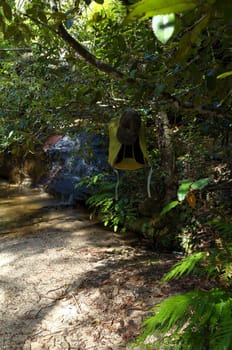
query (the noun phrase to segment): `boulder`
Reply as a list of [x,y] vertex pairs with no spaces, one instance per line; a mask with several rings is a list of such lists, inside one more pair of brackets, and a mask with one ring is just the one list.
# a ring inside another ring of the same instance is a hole
[[45,181],[45,190],[49,193],[60,198],[64,202],[71,205],[77,202],[85,202],[92,192],[91,188],[87,188],[86,185],[79,185],[81,180],[83,180],[86,176],[90,177],[109,170],[109,166],[107,162],[107,150],[108,146],[106,137],[100,134],[95,135],[84,132],[82,132],[75,136],[66,136],[54,138],[55,142],[49,142],[45,144],[44,151],[47,155],[50,166],[47,178]]

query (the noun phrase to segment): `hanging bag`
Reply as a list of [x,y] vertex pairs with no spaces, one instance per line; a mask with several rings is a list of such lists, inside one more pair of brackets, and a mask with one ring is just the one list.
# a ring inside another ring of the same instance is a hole
[[[109,125],[109,148],[108,161],[111,166],[115,169],[117,176],[117,181],[115,193],[115,199],[118,200],[118,195],[119,175],[118,170],[135,170],[143,168],[149,164],[149,159],[146,145],[145,140],[145,130],[144,125],[138,113],[132,109],[128,109],[122,114],[121,118],[116,118],[112,119]],[[147,187],[148,197],[151,198],[150,189],[150,185],[152,170],[151,166],[148,176]]]

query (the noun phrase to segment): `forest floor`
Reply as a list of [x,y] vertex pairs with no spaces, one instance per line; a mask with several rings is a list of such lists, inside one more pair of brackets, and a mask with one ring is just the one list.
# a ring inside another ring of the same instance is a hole
[[160,279],[178,259],[172,254],[160,254],[147,249],[146,245],[133,234],[117,234],[107,231],[97,223],[88,219],[88,214],[81,208],[45,208],[36,220],[30,218],[22,224],[23,228],[14,227],[8,232],[0,232],[0,350],[96,350],[110,350],[130,349],[130,343],[135,340],[141,332],[141,323],[151,312],[151,308],[165,298],[179,292],[184,289],[184,285],[171,283],[161,283]]

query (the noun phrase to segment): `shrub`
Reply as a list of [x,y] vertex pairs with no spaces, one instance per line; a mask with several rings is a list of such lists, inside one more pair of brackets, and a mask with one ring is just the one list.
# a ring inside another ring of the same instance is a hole
[[[96,216],[103,222],[104,226],[107,226],[111,228],[116,232],[120,230],[125,232],[128,227],[136,220],[137,214],[137,210],[134,201],[129,199],[127,196],[127,192],[125,191],[123,196],[120,196],[120,199],[116,201],[115,198],[115,180],[110,179],[109,176],[103,174],[99,174],[92,177],[86,178],[80,183],[81,186],[84,182],[88,187],[93,187],[93,193],[88,199],[86,203],[92,210],[92,216]],[[123,189],[123,183],[119,185]]]

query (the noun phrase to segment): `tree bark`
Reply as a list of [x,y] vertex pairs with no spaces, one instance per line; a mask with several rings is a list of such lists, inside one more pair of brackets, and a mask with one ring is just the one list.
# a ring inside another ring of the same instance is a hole
[[163,169],[166,174],[165,181],[164,179],[165,187],[166,191],[165,204],[169,203],[172,199],[176,197],[175,171],[175,154],[173,146],[171,131],[168,118],[167,113],[161,110],[156,117],[156,122],[158,142],[158,146],[160,151],[161,156],[161,160]]

